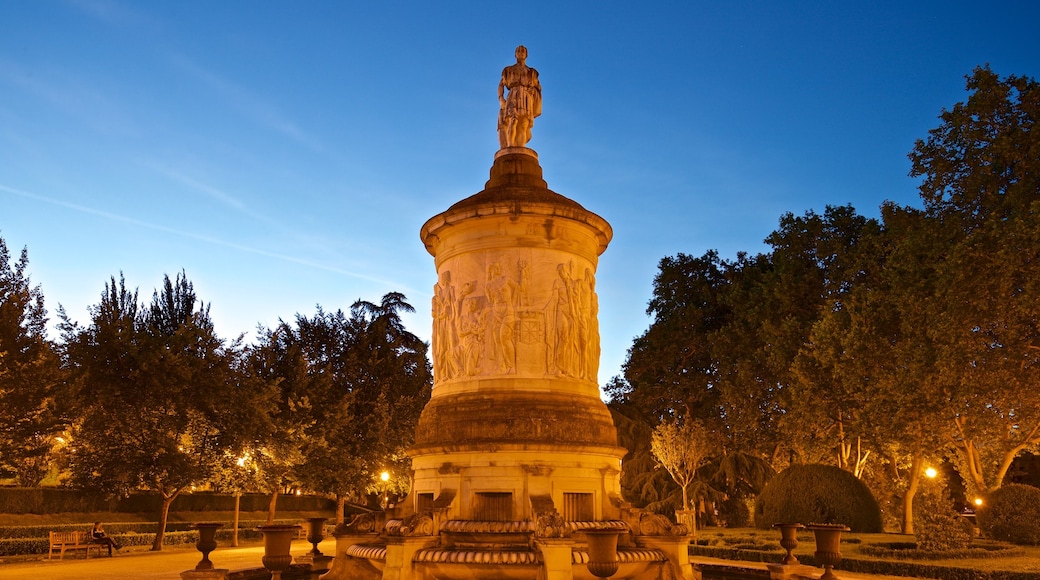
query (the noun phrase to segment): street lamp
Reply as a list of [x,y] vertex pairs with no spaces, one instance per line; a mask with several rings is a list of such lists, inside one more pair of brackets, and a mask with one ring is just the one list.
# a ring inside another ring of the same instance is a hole
[[932,467],[928,467],[925,471],[925,475],[929,478],[933,479],[936,477],[938,473],[936,469]]
[[380,504],[383,509],[386,509],[389,503],[388,500],[388,482],[390,478],[390,473],[387,471],[383,471],[380,475],[380,479],[382,482],[382,492],[383,490],[382,498]]

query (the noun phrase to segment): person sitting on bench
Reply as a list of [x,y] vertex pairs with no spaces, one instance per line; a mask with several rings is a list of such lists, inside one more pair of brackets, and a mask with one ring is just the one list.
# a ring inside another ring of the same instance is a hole
[[100,522],[95,522],[90,533],[90,538],[93,543],[106,544],[108,547],[109,557],[113,556],[113,548],[117,551],[122,547],[106,534]]

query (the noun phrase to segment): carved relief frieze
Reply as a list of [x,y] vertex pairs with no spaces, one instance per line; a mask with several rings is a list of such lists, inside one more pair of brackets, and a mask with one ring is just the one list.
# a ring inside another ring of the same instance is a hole
[[513,375],[563,377],[597,381],[599,355],[598,302],[593,265],[562,253],[548,254],[534,250],[512,249],[490,252],[476,252],[455,257],[442,264],[432,302],[434,323],[432,349],[436,382],[477,377],[492,377]]

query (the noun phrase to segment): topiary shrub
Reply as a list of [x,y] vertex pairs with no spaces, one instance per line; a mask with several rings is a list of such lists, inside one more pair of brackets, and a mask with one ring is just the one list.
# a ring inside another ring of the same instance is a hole
[[865,484],[849,472],[833,466],[814,464],[804,465],[793,465],[776,475],[769,481],[756,501],[754,517],[756,527],[766,529],[777,523],[819,523],[844,524],[854,532],[875,533],[882,531],[882,518],[879,505]]
[[1021,545],[1040,545],[1040,489],[1032,486],[1020,484],[1007,484],[990,493],[982,507],[977,513],[977,522],[981,531],[989,538]]
[[973,526],[953,509],[953,504],[942,480],[924,482],[913,503],[913,520],[916,549],[925,552],[944,552],[966,550],[973,539]]

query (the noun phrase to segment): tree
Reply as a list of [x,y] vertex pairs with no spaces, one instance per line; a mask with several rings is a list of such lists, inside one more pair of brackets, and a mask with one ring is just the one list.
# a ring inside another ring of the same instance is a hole
[[[778,384],[780,404],[785,412],[776,415],[792,459],[802,462],[832,463],[844,469],[861,434],[856,432],[862,400],[859,391],[845,387],[827,364],[799,365],[806,350],[813,348],[813,329],[830,318],[843,315],[848,296],[865,272],[859,258],[861,240],[878,229],[877,223],[858,215],[852,206],[827,206],[822,216],[810,211],[801,216],[787,214],[780,219],[780,227],[765,240],[772,246],[771,261],[773,267],[762,283],[765,300],[753,315],[757,321],[758,348],[766,362],[765,367]],[[861,453],[852,465],[861,464],[863,457]]]
[[682,510],[690,509],[688,489],[696,478],[698,469],[705,463],[715,446],[710,435],[701,423],[694,421],[664,422],[655,427],[652,433],[651,447],[655,457],[661,466],[665,468],[682,491]]
[[625,381],[615,383],[616,389],[609,391],[615,400],[634,406],[653,424],[679,416],[689,418],[716,416],[717,392],[713,390],[716,367],[708,335],[726,323],[729,313],[721,297],[726,287],[725,264],[713,250],[698,258],[683,254],[662,259],[654,283],[654,291],[646,312],[654,318],[649,329],[634,341],[623,368]]
[[69,465],[74,485],[121,497],[140,489],[155,490],[162,498],[160,523],[151,549],[160,551],[171,504],[186,489],[211,479],[226,449],[233,448],[235,428],[252,404],[251,394],[242,391],[232,363],[237,345],[226,346],[215,334],[207,306],[199,303],[191,284],[182,271],[173,281],[166,275],[161,291],[156,291],[147,310],[137,303],[137,292],[128,289],[123,278],[107,282],[99,304],[90,308],[91,323],[84,328],[64,317],[61,327],[67,365],[75,380],[76,419],[69,447]]
[[267,332],[256,350],[268,379],[278,383],[280,396],[275,424],[292,426],[293,433],[278,436],[283,441],[291,441],[297,452],[291,471],[294,478],[309,489],[335,495],[339,503],[338,517],[342,517],[343,505],[348,499],[360,500],[383,470],[400,473],[408,470],[404,450],[410,445],[420,412],[431,394],[432,372],[426,356],[428,346],[405,328],[399,314],[413,310],[401,293],[387,293],[378,304],[359,300],[352,305],[349,316],[340,311],[331,314],[319,308],[312,318],[297,314],[294,325],[282,321],[275,330]]
[[40,286],[33,286],[27,273],[28,261],[27,249],[23,249],[17,262],[13,264],[6,243],[0,237],[0,477],[14,475],[21,486],[37,486],[47,473],[56,439],[64,429],[64,415],[56,397],[64,385],[59,361],[53,346],[46,336],[47,313],[44,307],[44,299]]
[[937,379],[956,407],[950,418],[949,440],[956,453],[962,475],[978,494],[999,487],[1015,455],[1040,446],[1040,392],[1034,387],[1040,379],[1040,139],[1040,84],[1031,78],[1012,76],[1002,78],[983,66],[967,77],[968,99],[941,113],[942,125],[930,131],[927,139],[918,141],[909,156],[912,163],[911,177],[921,177],[920,191],[927,215],[933,219],[935,235],[949,244],[937,269],[936,292],[926,298],[933,307],[932,337],[936,351]]
[[872,474],[876,494],[888,503],[892,494],[882,489],[894,487],[900,495],[894,509],[900,509],[903,533],[913,533],[912,505],[926,461],[936,461],[949,407],[935,380],[935,353],[929,333],[933,318],[926,297],[934,290],[936,261],[944,249],[942,241],[934,236],[928,218],[922,212],[889,204],[883,207],[884,228],[866,228],[850,254],[850,270],[856,273],[842,299],[822,313],[794,365],[801,381],[829,394],[820,398],[827,404],[854,410],[847,425],[857,436],[857,450],[866,441],[867,447],[855,462],[849,462],[848,444],[839,446],[839,466],[851,469],[858,476],[866,476],[866,454],[874,452],[879,473]]

